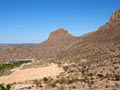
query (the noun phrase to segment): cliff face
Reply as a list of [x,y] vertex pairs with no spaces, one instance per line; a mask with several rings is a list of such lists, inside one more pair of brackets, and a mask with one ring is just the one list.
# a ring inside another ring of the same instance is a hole
[[120,22],[120,10],[118,10],[114,13],[113,13],[110,19],[110,23],[119,22]]
[[65,45],[69,45],[76,40],[77,40],[77,37],[73,36],[72,35],[67,32],[69,31],[62,29],[64,28],[61,28],[55,31],[50,33],[48,40],[47,40],[44,42],[43,42],[45,46],[47,43],[48,48],[49,46],[53,46],[57,48],[55,49],[59,48],[59,46],[62,48],[67,46]]
[[62,28],[59,29],[53,32],[51,32],[49,37],[48,40],[57,39],[65,39],[63,38],[69,35],[67,31]]
[[100,32],[102,29],[103,31],[106,30],[110,30],[119,26],[120,24],[120,10],[117,10],[116,12],[111,15],[109,22],[99,28]]

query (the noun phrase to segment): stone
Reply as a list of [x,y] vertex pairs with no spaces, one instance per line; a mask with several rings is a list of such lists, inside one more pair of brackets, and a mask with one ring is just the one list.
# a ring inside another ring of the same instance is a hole
[[114,13],[113,13],[110,19],[110,22],[113,22],[120,21],[120,10],[118,10]]
[[59,39],[64,37],[69,34],[68,33],[68,32],[62,28],[59,29],[55,31],[50,33],[50,35],[48,39],[50,40],[51,39]]

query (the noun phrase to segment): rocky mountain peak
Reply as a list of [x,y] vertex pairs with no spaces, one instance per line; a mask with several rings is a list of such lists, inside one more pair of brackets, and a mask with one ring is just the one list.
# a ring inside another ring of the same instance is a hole
[[58,39],[59,37],[59,39],[64,37],[70,34],[68,34],[68,31],[64,30],[66,29],[61,28],[55,31],[50,33],[50,35],[48,39]]
[[117,27],[120,26],[120,10],[117,10],[116,12],[111,15],[110,20],[109,22],[99,28],[98,31],[101,31],[112,30],[112,29]]
[[114,13],[112,15],[110,19],[110,22],[113,22],[120,21],[120,9],[118,10]]

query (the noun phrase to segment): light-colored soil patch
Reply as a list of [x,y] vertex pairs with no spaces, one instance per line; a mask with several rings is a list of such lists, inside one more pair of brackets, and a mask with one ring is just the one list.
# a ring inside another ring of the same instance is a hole
[[13,85],[11,88],[11,90],[28,90],[29,86],[30,87],[32,88],[30,89],[29,90],[36,90],[36,85],[32,84],[15,84],[17,85]]
[[28,81],[32,80],[41,79],[45,77],[50,77],[48,76],[54,77],[58,75],[62,72],[64,72],[63,68],[61,68],[54,64],[52,64],[50,65],[45,67],[33,68],[21,70],[18,70],[14,72],[8,76],[1,76],[0,79],[0,83],[5,83],[5,84],[10,83],[14,83],[17,82],[15,83],[20,82]]

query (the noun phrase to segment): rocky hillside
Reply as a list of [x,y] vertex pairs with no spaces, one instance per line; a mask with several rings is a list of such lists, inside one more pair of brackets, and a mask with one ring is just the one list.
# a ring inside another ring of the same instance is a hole
[[[119,10],[113,14],[112,15],[109,22],[102,26],[95,32],[89,33],[85,35],[78,37],[73,36],[67,32],[67,31],[62,28],[59,29],[53,32],[51,32],[48,39],[42,43],[37,45],[26,47],[28,46],[10,47],[5,47],[3,50],[1,47],[0,52],[0,58],[1,62],[7,62],[11,59],[22,59],[33,58],[37,61],[46,61],[46,62],[54,59],[54,60],[58,60],[60,59],[64,61],[68,60],[69,61],[79,61],[82,59],[86,59],[88,60],[93,58],[94,59],[103,59],[110,56],[108,55],[111,55],[112,51],[113,50],[120,49],[119,48],[119,44],[120,34],[119,36],[120,30],[120,10]],[[116,51],[118,52],[120,50]],[[118,48],[116,48],[117,46]],[[56,58],[57,56],[57,59]]]
[[58,59],[61,59],[66,61],[67,58],[68,62],[70,60],[74,62],[74,61],[78,61],[77,62],[81,60],[81,59],[85,59],[89,61],[89,60],[102,59],[104,60],[106,58],[119,57],[120,55],[120,10],[119,10],[115,12],[111,17],[109,22],[99,28],[97,31],[83,37],[82,42],[80,41],[77,43],[73,45],[69,48],[63,52],[58,54]]
[[[54,59],[61,62],[74,63],[64,67],[64,69],[66,72],[65,74],[64,72],[64,77],[68,79],[69,76],[69,78],[73,78],[72,81],[73,81],[72,84],[67,85],[67,83],[64,83],[69,87],[71,87],[73,85],[75,86],[73,87],[79,90],[120,90],[120,10],[119,10],[112,14],[112,15],[109,22],[99,28],[97,31],[90,34],[84,37],[83,38],[82,42],[80,41],[72,46],[66,50],[57,54],[57,59]],[[63,76],[62,77],[63,79]]]
[[1,54],[0,60],[3,62],[7,62],[11,60],[12,58],[12,60],[17,59],[27,59],[31,58],[36,60],[37,61],[41,61],[39,62],[43,61],[47,62],[48,60],[50,61],[52,57],[55,57],[56,53],[61,52],[61,51],[66,49],[68,47],[74,44],[79,38],[74,36],[73,36],[67,32],[67,31],[62,28],[59,29],[53,32],[51,32],[48,39],[40,44],[39,44],[32,46],[13,46],[4,48],[4,51],[1,47],[1,50],[0,54],[1,52],[0,56]]

